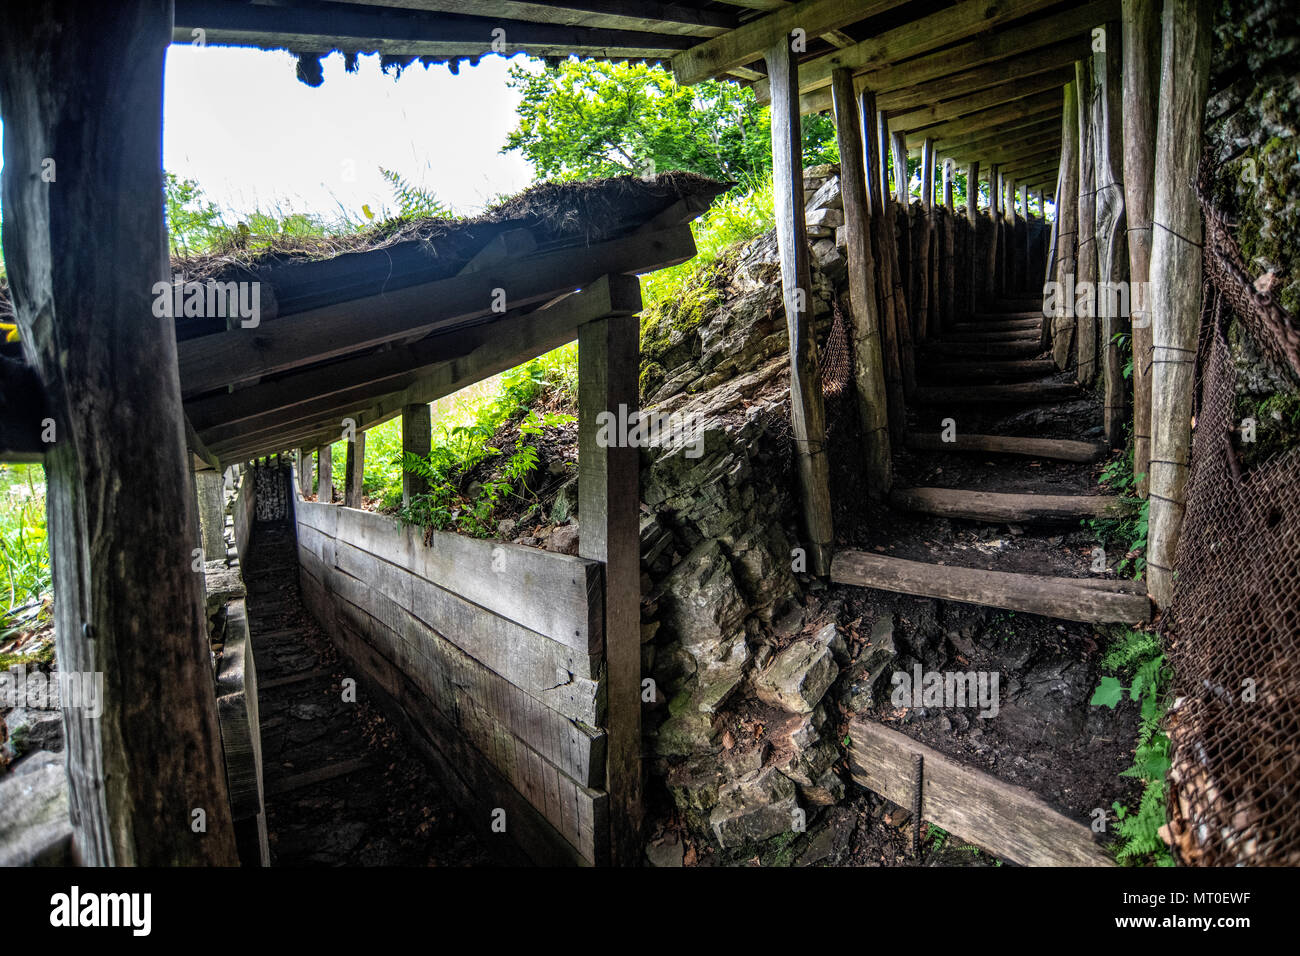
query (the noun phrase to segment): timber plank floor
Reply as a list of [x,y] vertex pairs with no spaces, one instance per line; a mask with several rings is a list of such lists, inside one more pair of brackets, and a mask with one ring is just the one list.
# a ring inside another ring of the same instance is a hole
[[365,685],[358,682],[356,703],[343,702],[342,683],[349,669],[300,603],[294,533],[291,524],[281,521],[255,523],[244,571],[250,627],[258,675],[265,799],[272,866],[479,866],[515,862],[505,844],[490,844],[485,825],[477,828],[455,807],[427,764],[366,697]]

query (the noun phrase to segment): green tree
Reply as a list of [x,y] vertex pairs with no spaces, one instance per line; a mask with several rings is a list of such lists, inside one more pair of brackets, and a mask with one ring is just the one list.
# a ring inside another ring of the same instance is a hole
[[[538,177],[568,179],[687,170],[748,185],[760,180],[771,168],[769,115],[750,89],[728,82],[708,81],[689,87],[678,86],[664,68],[591,61],[567,61],[538,71],[518,64],[511,69],[509,84],[520,91],[519,122],[502,151],[519,151],[534,167]],[[807,117],[804,124],[805,163],[836,161],[834,129],[827,117]]]
[[195,180],[181,179],[166,171],[164,185],[165,213],[171,252],[175,255],[187,255],[193,252],[207,250],[225,233],[218,207],[205,199],[201,188]]

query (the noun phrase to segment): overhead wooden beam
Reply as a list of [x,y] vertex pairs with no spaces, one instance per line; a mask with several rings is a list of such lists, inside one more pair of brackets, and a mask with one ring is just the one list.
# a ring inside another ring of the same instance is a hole
[[1155,197],[1153,221],[1163,227],[1155,230],[1150,268],[1153,345],[1152,400],[1152,444],[1150,468],[1150,529],[1148,559],[1150,594],[1161,609],[1167,608],[1174,592],[1175,557],[1185,506],[1195,384],[1195,365],[1201,304],[1203,223],[1194,185],[1202,146],[1202,124],[1207,94],[1213,22],[1209,0],[1164,0],[1162,50],[1155,160]]
[[57,430],[46,456],[48,525],[54,593],[54,633],[60,676],[79,675],[94,698],[63,699],[64,755],[77,862],[90,866],[232,866],[238,864],[210,655],[202,573],[192,563],[201,551],[189,456],[185,448],[173,322],[152,313],[152,287],[166,276],[167,252],[161,167],[164,59],[172,25],[170,0],[122,0],[111,5],[46,2],[0,5],[0,118],[4,122],[3,247],[24,356],[41,381]]
[[[773,38],[764,55],[772,85],[771,130],[776,230],[781,261],[782,285],[789,337],[791,394],[791,422],[798,464],[809,569],[819,576],[828,573],[833,540],[830,499],[825,413],[811,317],[811,278],[808,243],[804,215],[801,128],[798,110],[797,57],[785,32]],[[842,9],[842,5],[819,2],[812,7]],[[799,10],[811,6],[806,2],[798,5]],[[783,10],[769,16],[780,17]]]
[[1004,103],[929,127],[907,133],[907,143],[909,147],[918,146],[928,137],[941,141],[957,134],[981,130],[1019,119],[1041,119],[1046,115],[1059,109],[1062,94],[1059,89],[1052,89],[1026,98]]
[[652,0],[562,0],[556,3],[539,3],[522,0],[348,0],[354,4],[410,10],[413,6],[431,13],[468,15],[499,20],[554,24],[575,27],[663,33],[710,37],[735,27],[739,22],[735,14],[724,11],[705,10],[678,3],[656,2]]
[[971,94],[890,116],[891,126],[905,130],[913,130],[981,111],[1003,104],[1021,101],[1034,94],[1062,87],[1072,74],[1072,70],[1053,69],[996,86]]
[[[459,16],[406,9],[399,11],[367,9],[354,5],[332,4],[325,8],[228,3],[220,0],[175,0],[175,42],[192,43],[192,30],[202,28],[206,45],[235,45],[327,53],[332,50],[371,52],[393,55],[475,57],[501,51],[507,55],[523,52],[536,56],[566,56],[571,54],[616,55],[661,59],[690,46],[697,38],[664,32],[588,28],[559,23],[543,23],[478,16]],[[505,50],[493,49],[496,29],[504,30]]]
[[[766,15],[675,55],[672,62],[674,74],[679,84],[690,85],[762,58],[777,44],[788,44],[795,30],[805,39],[825,34],[901,5],[906,0],[859,0],[853,3],[842,0],[804,0],[799,3],[776,9]],[[773,89],[777,86],[769,64],[768,74]]]
[[[682,262],[694,255],[694,243],[687,225],[652,233],[632,235],[591,246],[561,249],[494,265],[482,270],[358,300],[345,301],[267,321],[252,329],[237,328],[184,341],[179,344],[182,388],[186,395],[195,395],[260,378],[278,372],[364,350],[376,345],[499,314],[500,297],[496,290],[503,290],[507,308],[545,301],[613,272],[635,273]],[[365,322],[357,322],[359,312],[365,313]]]
[[891,455],[881,323],[873,280],[877,270],[871,244],[873,209],[869,199],[862,133],[851,77],[847,71],[836,72],[833,83],[835,124],[841,161],[840,174],[849,267],[849,286],[852,321],[853,364],[861,432],[862,464],[868,495],[874,498],[884,498],[891,486]]
[[1017,117],[1002,123],[986,127],[979,127],[969,130],[958,129],[949,135],[936,137],[941,151],[945,151],[963,148],[972,143],[983,143],[986,147],[1000,140],[1008,140],[1029,136],[1032,131],[1054,124],[1059,136],[1059,103],[1056,108],[1043,110],[1038,113],[1023,117]]

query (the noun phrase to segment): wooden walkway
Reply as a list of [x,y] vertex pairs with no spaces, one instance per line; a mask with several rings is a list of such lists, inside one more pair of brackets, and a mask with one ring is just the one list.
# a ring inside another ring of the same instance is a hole
[[510,861],[504,842],[491,845],[453,809],[450,799],[422,759],[367,701],[364,686],[358,680],[354,702],[344,701],[346,666],[301,605],[293,525],[282,521],[256,524],[244,572],[250,628],[258,670],[265,795],[273,866],[438,865],[485,865]]

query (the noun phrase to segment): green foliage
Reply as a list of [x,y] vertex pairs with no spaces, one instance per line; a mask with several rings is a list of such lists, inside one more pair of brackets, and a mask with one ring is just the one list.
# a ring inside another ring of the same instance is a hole
[[[751,89],[713,80],[687,87],[677,86],[670,73],[659,66],[589,61],[567,61],[538,70],[532,64],[511,67],[509,85],[520,92],[519,125],[509,135],[502,152],[519,151],[533,166],[540,178],[575,179],[684,170],[745,184],[756,182],[770,171],[770,120],[767,108],[759,105]],[[804,118],[805,163],[836,162],[834,129],[827,117],[817,116]]]
[[380,167],[380,173],[389,184],[398,207],[400,217],[407,220],[426,217],[441,218],[448,218],[452,215],[450,207],[439,201],[432,192],[411,182],[400,174],[384,167]]
[[41,606],[42,599],[52,591],[49,545],[46,526],[44,469],[39,465],[0,465],[0,588],[3,592],[3,611],[0,615],[0,641],[17,631],[31,629],[39,625],[49,612]]
[[1109,551],[1115,546],[1123,547],[1124,555],[1116,566],[1117,573],[1124,575],[1131,574],[1135,580],[1142,580],[1146,566],[1145,550],[1147,545],[1149,517],[1149,499],[1136,497],[1137,482],[1141,476],[1134,474],[1131,442],[1130,443],[1128,452],[1105,465],[1100,476],[1100,484],[1120,497],[1120,509],[1113,515],[1083,519],[1082,525],[1091,530],[1103,548]]
[[164,208],[171,254],[183,256],[208,250],[227,236],[227,231],[220,212],[216,205],[206,200],[198,183],[189,179],[181,179],[169,172],[164,172]]
[[[1114,641],[1102,659],[1101,668],[1109,675],[1103,677],[1090,702],[1094,706],[1115,707],[1127,691],[1130,699],[1140,704],[1139,732],[1133,765],[1120,775],[1141,780],[1144,786],[1137,811],[1133,813],[1116,801],[1114,805],[1118,819],[1116,856],[1120,862],[1150,862],[1158,866],[1173,866],[1173,859],[1157,831],[1166,823],[1167,789],[1166,777],[1170,767],[1169,738],[1159,727],[1167,710],[1171,673],[1166,662],[1159,634],[1129,629]],[[1120,677],[1129,677],[1130,683],[1126,689]]]

